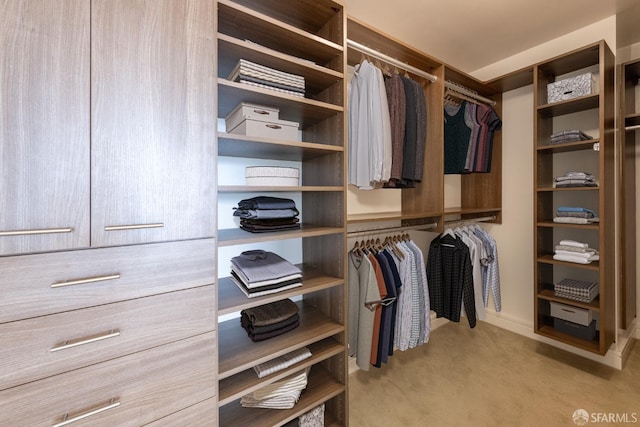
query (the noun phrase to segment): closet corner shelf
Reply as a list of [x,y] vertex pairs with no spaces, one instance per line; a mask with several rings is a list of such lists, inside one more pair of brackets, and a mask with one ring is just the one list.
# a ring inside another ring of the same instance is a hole
[[218,191],[224,193],[256,192],[268,193],[275,192],[340,192],[344,191],[344,188],[340,186],[256,186],[234,185],[222,185],[218,187]]
[[344,51],[343,46],[324,38],[308,32],[289,24],[278,20],[229,0],[218,0],[218,20],[220,32],[242,39],[250,40],[289,54],[318,62],[325,63],[338,56]]
[[223,406],[235,400],[240,398],[244,395],[300,371],[338,354],[344,351],[344,347],[339,342],[332,338],[328,338],[319,342],[311,344],[307,347],[313,355],[309,358],[304,360],[292,366],[262,378],[258,378],[256,372],[251,368],[221,381],[219,385],[219,406]]
[[592,109],[598,108],[600,99],[599,94],[593,94],[550,104],[539,105],[537,109],[538,113],[544,117],[549,117],[569,114]]
[[280,93],[269,89],[256,87],[218,78],[218,83],[219,109],[218,113],[220,117],[226,117],[239,103],[244,102],[262,105],[267,105],[278,108],[280,119],[297,122],[301,130],[339,113],[343,113],[345,107],[312,99]]
[[555,296],[554,291],[546,289],[538,293],[538,298],[542,299],[561,303],[577,307],[591,310],[595,312],[599,312],[600,310],[599,304],[600,304],[599,298],[597,296],[591,303],[584,303],[577,301],[565,298]]
[[[238,400],[220,407],[220,414],[219,426],[235,425],[246,427],[256,427],[282,425],[306,413],[321,404],[346,391],[346,386],[340,383],[320,364],[316,364],[310,371],[308,379],[308,384],[300,399],[293,408],[284,410],[270,409],[243,408]],[[325,419],[325,425],[334,425],[335,420]],[[330,416],[325,410],[325,417]]]
[[218,315],[225,315],[234,313],[248,308],[270,303],[276,301],[306,294],[334,287],[343,285],[344,279],[327,275],[314,269],[302,265],[298,265],[303,271],[303,277],[302,286],[285,291],[254,298],[248,298],[237,286],[230,277],[223,277],[218,280]]
[[599,261],[594,261],[589,264],[582,264],[563,261],[555,260],[553,259],[553,255],[545,255],[537,257],[537,262],[541,263],[559,265],[575,268],[588,270],[599,271]]
[[270,138],[256,137],[224,133],[218,133],[218,156],[268,159],[273,160],[303,161],[341,152],[344,152],[344,147],[317,143],[280,140]]
[[551,221],[541,221],[537,223],[537,227],[562,228],[578,229],[589,230],[599,230],[599,223],[587,224],[578,224],[558,223]]
[[224,247],[238,245],[242,244],[259,243],[272,241],[298,238],[313,237],[334,234],[341,234],[345,232],[344,227],[333,227],[311,226],[303,224],[300,229],[277,232],[257,233],[250,233],[239,228],[225,229],[218,230],[218,247]]
[[254,342],[249,339],[246,332],[241,326],[239,320],[236,318],[220,323],[218,328],[219,340],[219,354],[218,358],[219,370],[219,380],[230,377],[254,366],[290,352],[292,348],[303,347],[341,333],[345,331],[345,327],[313,307],[302,303],[298,303],[299,307],[300,322],[298,327],[284,334],[262,341]]
[[[455,215],[478,214],[495,214],[501,212],[502,208],[492,208],[490,207],[476,208],[454,207],[444,208],[444,215]],[[470,218],[471,221],[474,218]]]
[[402,212],[381,212],[379,213],[351,214],[347,216],[347,223],[352,224],[372,222],[393,221],[402,220]]
[[575,191],[597,191],[601,188],[599,186],[593,187],[574,187],[560,188],[545,186],[543,187],[539,187],[535,190],[538,192],[565,192],[570,191],[568,192]]
[[552,327],[547,325],[544,325],[537,330],[536,333],[551,339],[562,342],[587,351],[596,353],[600,353],[600,349],[599,338],[597,337],[593,340],[584,340],[558,331]]
[[599,139],[592,139],[592,140],[572,142],[561,144],[551,144],[540,146],[536,148],[539,153],[557,153],[577,151],[588,150],[593,150],[594,144],[601,142]]

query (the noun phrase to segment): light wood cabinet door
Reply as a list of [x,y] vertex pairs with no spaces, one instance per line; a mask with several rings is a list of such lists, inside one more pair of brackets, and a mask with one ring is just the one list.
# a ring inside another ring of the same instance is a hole
[[91,15],[91,135],[92,141],[91,164],[91,182],[92,246],[101,246],[207,237],[214,235],[214,196],[215,180],[214,161],[216,116],[215,107],[215,9],[213,0],[93,0]]
[[89,233],[90,101],[90,74],[90,2],[83,0],[0,0],[0,255],[89,247]]

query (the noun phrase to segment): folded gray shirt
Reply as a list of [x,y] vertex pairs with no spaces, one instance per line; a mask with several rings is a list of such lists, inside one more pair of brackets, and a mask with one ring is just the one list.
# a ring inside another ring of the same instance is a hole
[[243,252],[238,256],[232,258],[231,261],[234,270],[247,284],[285,277],[296,274],[301,274],[301,270],[275,253],[261,250],[253,250]]

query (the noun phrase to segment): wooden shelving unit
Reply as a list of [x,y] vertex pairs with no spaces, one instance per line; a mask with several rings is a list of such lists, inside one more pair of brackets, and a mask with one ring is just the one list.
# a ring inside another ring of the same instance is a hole
[[621,65],[621,77],[620,81],[621,91],[619,99],[621,103],[619,129],[620,127],[619,178],[623,189],[620,193],[619,206],[620,242],[619,246],[620,260],[620,315],[619,320],[620,328],[627,329],[632,323],[637,314],[636,303],[637,288],[636,279],[636,158],[636,144],[640,140],[638,131],[640,123],[640,114],[638,90],[640,75],[640,60],[636,59]]
[[[538,334],[575,347],[602,355],[606,353],[615,338],[615,214],[614,198],[615,194],[614,131],[614,56],[604,41],[602,41],[534,65],[534,109],[535,113],[534,134],[534,270],[534,331]],[[596,337],[592,340],[581,339],[556,330],[550,312],[550,302],[557,302],[579,308],[591,310],[598,319]],[[553,103],[547,101],[547,84],[588,71],[598,78],[597,91],[589,95]],[[562,238],[586,242],[599,251],[600,259],[587,265],[553,260],[554,247]],[[599,283],[599,297],[587,304],[554,296],[553,286],[564,278],[577,278]],[[554,223],[553,219],[557,206],[582,206],[593,210],[599,215],[600,222],[584,225]],[[598,187],[554,188],[554,178],[567,172],[585,170],[594,174],[598,182]],[[589,129],[595,139],[558,145],[549,145],[549,138],[552,133],[567,129]]]
[[[300,325],[287,333],[261,342],[251,342],[237,318],[218,322],[219,425],[266,426],[283,425],[319,405],[325,403],[325,425],[344,426],[348,424],[346,327],[345,246],[346,201],[345,190],[345,122],[346,16],[342,2],[330,0],[311,1],[235,0],[219,0],[218,5],[218,118],[225,118],[241,101],[279,108],[279,119],[300,123],[301,142],[218,132],[218,157],[246,161],[248,166],[255,160],[286,161],[300,162],[300,185],[284,187],[270,186],[220,185],[217,193],[244,198],[253,193],[282,197],[292,193],[301,199],[302,224],[299,230],[253,234],[236,228],[218,230],[218,248],[291,240],[302,247],[303,286],[282,292],[248,299],[227,276],[218,279],[218,316],[228,316],[248,308],[288,298],[295,299],[300,308]],[[231,81],[226,79],[241,58],[305,78],[305,97],[296,97]],[[239,398],[271,383],[310,367],[309,382],[298,403],[290,410],[243,408]],[[252,367],[304,346],[310,349],[313,356],[289,368],[263,378],[258,378]]]

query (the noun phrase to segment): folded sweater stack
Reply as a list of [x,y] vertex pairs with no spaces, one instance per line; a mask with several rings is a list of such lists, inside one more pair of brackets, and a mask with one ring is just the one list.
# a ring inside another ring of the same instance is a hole
[[556,216],[554,217],[553,221],[557,223],[582,224],[589,224],[600,221],[597,215],[594,211],[581,207],[568,207],[562,206],[557,208]]
[[559,144],[593,139],[592,137],[586,134],[579,130],[564,130],[555,133],[551,135],[550,140],[550,144]]
[[243,252],[238,256],[231,258],[231,278],[241,291],[249,298],[266,295],[302,286],[302,271],[297,267],[278,255],[274,253],[262,250],[252,250]]
[[234,216],[240,217],[240,228],[247,231],[255,233],[279,231],[296,229],[300,229],[299,219],[297,218],[299,214],[294,201],[290,199],[265,196],[260,196],[252,198],[241,200],[238,204],[234,211]]
[[264,66],[241,58],[238,63],[230,75],[228,80],[235,81],[257,87],[264,88],[286,94],[298,97],[305,97],[305,80],[303,76],[288,73]]
[[572,187],[596,187],[597,184],[593,175],[589,173],[585,172],[568,172],[561,176],[555,178],[555,188]]
[[555,248],[555,252],[552,259],[562,261],[583,264],[590,264],[591,262],[599,260],[599,254],[597,250],[589,248],[588,244],[571,240],[561,240]]
[[301,393],[307,386],[308,369],[277,382],[275,382],[242,397],[240,402],[242,407],[276,409],[292,409],[299,399]]
[[278,336],[294,329],[298,327],[300,318],[298,313],[299,309],[297,305],[289,299],[285,299],[260,306],[242,310],[240,319],[241,325],[247,332],[250,339],[255,342],[264,340]]

